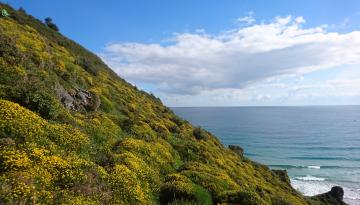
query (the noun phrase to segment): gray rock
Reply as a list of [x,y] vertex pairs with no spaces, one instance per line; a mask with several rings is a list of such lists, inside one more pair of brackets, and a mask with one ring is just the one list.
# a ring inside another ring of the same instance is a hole
[[99,107],[101,103],[98,95],[82,89],[78,89],[67,91],[60,85],[58,83],[55,88],[58,97],[66,109],[74,111],[96,111]]

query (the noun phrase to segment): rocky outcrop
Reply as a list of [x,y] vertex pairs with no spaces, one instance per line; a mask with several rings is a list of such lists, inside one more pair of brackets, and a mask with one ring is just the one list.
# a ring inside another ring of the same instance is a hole
[[346,204],[343,200],[344,192],[343,188],[339,186],[334,186],[330,191],[323,194],[318,195],[311,197],[311,199],[320,203],[320,204],[324,204],[341,205],[346,205]]
[[327,193],[325,193],[336,199],[339,201],[342,201],[343,200],[344,192],[343,188],[339,186],[336,186],[332,187],[331,191],[330,191]]
[[71,89],[67,92],[61,85],[57,85],[55,89],[60,100],[66,109],[74,111],[96,111],[99,107],[101,103],[98,95],[82,89]]

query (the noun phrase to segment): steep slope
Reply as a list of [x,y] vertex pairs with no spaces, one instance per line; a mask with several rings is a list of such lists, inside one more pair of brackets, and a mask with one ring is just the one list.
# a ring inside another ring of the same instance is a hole
[[121,79],[95,55],[45,25],[22,10],[16,11],[4,4],[0,4],[0,8],[6,8],[11,17],[0,17],[0,191],[0,204],[212,204],[216,203],[231,204],[325,204],[304,197],[291,188],[288,177],[284,171],[271,171],[266,166],[253,162],[242,156],[242,150],[238,147],[225,148],[214,136],[202,129],[196,128],[178,117],[157,98],[140,90]]

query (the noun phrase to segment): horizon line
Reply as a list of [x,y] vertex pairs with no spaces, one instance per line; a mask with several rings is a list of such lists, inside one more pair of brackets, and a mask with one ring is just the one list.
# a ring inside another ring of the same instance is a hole
[[245,107],[260,107],[258,108],[265,107],[333,107],[352,106],[360,106],[360,104],[340,104],[338,105],[232,105],[226,106],[228,105],[220,106],[169,106],[167,107],[174,108],[228,108]]

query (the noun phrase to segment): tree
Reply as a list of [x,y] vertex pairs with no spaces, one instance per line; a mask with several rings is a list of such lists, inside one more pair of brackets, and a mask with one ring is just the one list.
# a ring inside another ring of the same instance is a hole
[[22,7],[21,6],[18,10],[18,11],[23,13],[26,14],[26,12],[24,8]]
[[53,23],[51,18],[50,17],[46,17],[48,18],[45,18],[45,24],[50,28],[56,31],[59,31],[59,29],[56,24]]

